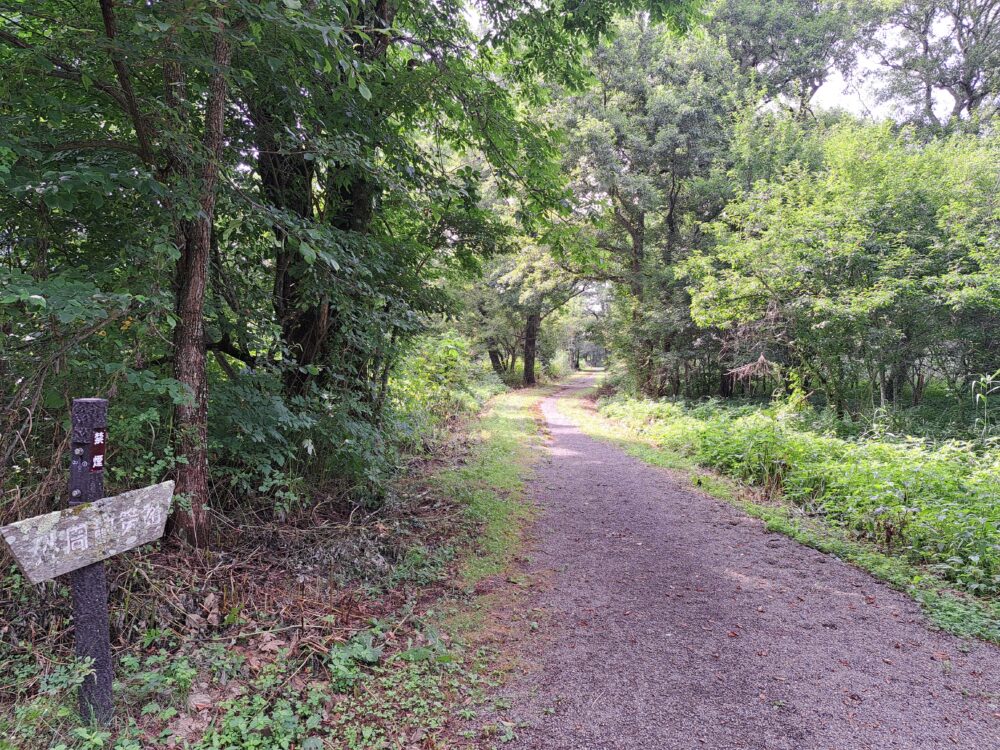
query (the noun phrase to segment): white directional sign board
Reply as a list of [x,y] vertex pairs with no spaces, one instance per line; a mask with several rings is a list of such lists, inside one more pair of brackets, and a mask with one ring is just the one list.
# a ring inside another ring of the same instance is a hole
[[17,522],[0,528],[0,534],[25,576],[33,583],[38,583],[105,559],[158,539],[163,535],[175,483],[170,481]]

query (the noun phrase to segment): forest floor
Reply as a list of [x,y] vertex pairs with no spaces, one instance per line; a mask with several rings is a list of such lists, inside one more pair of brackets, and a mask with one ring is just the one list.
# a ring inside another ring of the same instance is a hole
[[551,435],[527,496],[541,509],[525,552],[524,574],[535,581],[535,591],[522,606],[538,621],[539,635],[511,646],[521,653],[518,672],[496,698],[517,730],[508,747],[583,750],[643,748],[794,749],[983,748],[1000,746],[1000,648],[933,629],[916,602],[854,566],[767,530],[763,522],[693,488],[676,474],[648,465],[611,443],[585,435],[577,418],[595,379],[588,373],[542,402],[541,409]]
[[413,457],[385,506],[344,519],[311,512],[302,522],[239,527],[243,539],[198,554],[172,540],[118,557],[109,564],[115,669],[115,719],[109,727],[82,726],[77,719],[76,688],[86,670],[73,665],[68,588],[59,581],[39,587],[27,585],[14,568],[0,571],[0,750],[400,750],[458,750],[513,736],[513,724],[497,715],[492,693],[516,661],[506,645],[533,632],[518,601],[531,593],[515,573],[523,531],[535,511],[522,497],[540,438],[538,402],[551,388],[510,391],[492,398],[480,414],[457,419],[427,454]]

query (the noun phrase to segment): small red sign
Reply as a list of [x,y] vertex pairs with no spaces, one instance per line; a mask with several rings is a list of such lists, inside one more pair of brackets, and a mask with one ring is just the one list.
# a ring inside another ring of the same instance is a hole
[[99,472],[103,471],[106,448],[107,433],[105,429],[96,429],[93,434],[91,450],[91,461],[90,472]]

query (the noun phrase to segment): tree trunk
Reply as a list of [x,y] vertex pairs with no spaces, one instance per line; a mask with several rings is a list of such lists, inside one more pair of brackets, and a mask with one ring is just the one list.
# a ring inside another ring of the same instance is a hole
[[919,372],[913,384],[912,405],[915,407],[920,405],[923,397],[926,385],[926,378],[924,372]]
[[897,403],[902,397],[909,369],[908,364],[898,364],[893,368],[891,384],[891,396],[893,403]]
[[[283,225],[275,223],[274,230],[278,246],[275,261],[275,274],[272,292],[273,309],[282,332],[282,339],[298,367],[288,367],[283,375],[286,394],[295,395],[303,391],[306,375],[299,367],[312,364],[322,358],[328,332],[329,314],[327,303],[304,300],[302,283],[304,260]],[[271,106],[266,94],[251,89],[246,94],[254,127],[254,136],[258,154],[257,162],[264,199],[272,205],[306,220],[313,218],[313,198],[314,162],[305,159],[303,153],[288,152],[276,135],[287,127],[286,121],[292,116]]]
[[883,371],[880,377],[880,400],[882,406],[894,405],[898,400],[902,393],[907,371],[906,365],[893,364],[888,373]]
[[491,344],[488,353],[493,369],[498,376],[503,377],[506,372],[504,365],[503,360],[499,351]]
[[525,330],[523,381],[525,386],[536,385],[535,365],[537,346],[537,337],[540,325],[540,314],[537,312],[532,312],[527,315]]
[[216,70],[212,77],[206,108],[203,142],[207,158],[201,170],[200,199],[201,213],[197,219],[184,222],[179,235],[182,240],[181,253],[177,263],[177,323],[174,334],[174,377],[189,390],[192,399],[175,407],[175,423],[179,444],[178,455],[187,461],[177,465],[176,494],[184,496],[190,504],[190,509],[177,514],[177,526],[183,536],[194,546],[205,546],[208,542],[210,527],[207,514],[209,479],[207,444],[207,386],[204,305],[207,286],[219,162],[223,146],[224,119],[227,89],[224,71],[229,65],[231,50],[221,25],[221,11],[215,11],[220,24],[214,43],[214,59]]
[[723,370],[721,374],[720,381],[719,395],[723,398],[730,398],[733,396],[734,388],[734,376]]

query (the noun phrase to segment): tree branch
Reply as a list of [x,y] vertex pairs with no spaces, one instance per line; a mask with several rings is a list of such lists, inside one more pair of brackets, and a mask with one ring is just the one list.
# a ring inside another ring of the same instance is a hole
[[252,367],[257,366],[257,359],[248,352],[241,349],[233,343],[229,332],[227,330],[218,342],[206,342],[206,349],[210,351],[223,353]]
[[60,152],[82,150],[105,149],[109,150],[122,151],[137,155],[141,157],[142,155],[139,147],[135,145],[113,140],[89,140],[69,141],[59,144],[51,146],[43,147],[43,150],[51,152]]
[[[77,82],[82,81],[82,72],[67,62],[55,56],[43,53],[45,58],[57,69],[48,72],[47,75],[57,78]],[[124,110],[128,112],[128,105],[124,94],[114,86],[95,80],[92,85],[110,98]],[[20,49],[33,50],[33,46],[15,35],[0,29],[0,40]]]
[[[125,62],[120,52],[112,47],[110,55],[124,98],[126,108],[132,120],[139,146],[139,153],[142,159],[148,163],[152,163],[152,149],[146,122],[140,112]],[[107,38],[113,42],[117,34],[116,23],[113,8],[113,0],[100,0],[103,21]]]

